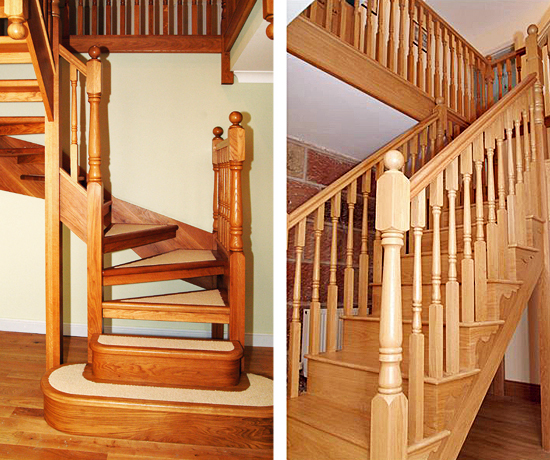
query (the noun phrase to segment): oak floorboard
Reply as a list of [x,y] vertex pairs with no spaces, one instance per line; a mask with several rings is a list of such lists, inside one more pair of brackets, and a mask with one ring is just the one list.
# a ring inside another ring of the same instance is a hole
[[[69,435],[51,428],[43,419],[43,398],[40,388],[40,380],[45,370],[45,335],[7,332],[0,332],[0,460],[61,460],[65,459],[84,460],[151,460],[186,459],[207,460],[214,459],[225,460],[238,459],[249,460],[273,458],[273,450],[226,448],[140,441]],[[245,371],[273,378],[273,361],[271,348],[245,347]],[[86,361],[87,353],[86,338],[64,337],[64,362],[75,363]]]

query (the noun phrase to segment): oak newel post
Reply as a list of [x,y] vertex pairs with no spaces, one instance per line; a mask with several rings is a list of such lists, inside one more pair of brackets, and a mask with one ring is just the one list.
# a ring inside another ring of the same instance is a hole
[[379,354],[380,366],[378,394],[373,398],[371,406],[371,419],[378,422],[371,424],[371,443],[370,456],[371,460],[404,460],[407,456],[407,444],[408,402],[403,392],[400,364],[402,357],[402,339],[401,262],[400,254],[404,241],[404,232],[409,230],[410,202],[410,182],[400,170],[405,162],[401,153],[395,150],[387,153],[385,157],[385,164],[388,169],[377,182],[376,229],[381,232],[382,244],[384,252],[380,322],[380,343]]
[[244,335],[245,319],[244,315],[245,303],[244,279],[245,275],[245,258],[243,252],[243,242],[242,238],[243,228],[242,190],[241,183],[241,173],[245,156],[245,131],[240,124],[243,118],[240,112],[232,112],[229,117],[232,124],[228,131],[230,154],[230,182],[229,243],[228,248],[230,252],[230,280],[229,293],[231,309],[231,313],[229,336],[231,340],[237,340],[244,346]]
[[[96,46],[92,46],[89,51],[91,58],[87,63],[87,90],[90,107],[89,138],[89,165],[87,191],[88,203],[87,207],[88,213],[87,238],[88,302],[88,341],[90,345],[92,335],[96,333],[102,333],[102,281],[103,259],[103,220],[102,216],[103,194],[103,185],[101,179],[101,149],[99,121],[99,105],[101,100],[102,82],[102,65],[98,58],[101,50]],[[89,347],[88,352],[88,361],[91,362],[91,351]]]

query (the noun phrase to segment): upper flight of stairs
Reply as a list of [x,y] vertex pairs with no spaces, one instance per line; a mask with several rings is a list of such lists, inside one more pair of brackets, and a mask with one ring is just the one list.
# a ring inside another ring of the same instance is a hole
[[[55,153],[44,146],[18,137],[45,133],[48,144],[48,129],[59,129],[59,120],[55,119],[56,110],[48,111],[48,105],[60,109],[59,102],[48,97],[43,71],[51,64],[54,70],[52,88],[55,84],[55,64],[38,63],[50,50],[41,49],[32,24],[24,22],[30,34],[23,41],[0,36],[0,68],[14,64],[31,64],[38,77],[34,80],[0,80],[0,103],[44,102],[46,116],[31,113],[27,116],[0,117],[0,189],[44,199],[48,211],[48,173],[59,179],[59,220],[88,245],[88,363],[51,367],[42,379],[45,417],[50,425],[67,433],[215,446],[271,449],[273,433],[272,380],[244,372],[244,256],[242,252],[242,217],[240,173],[244,159],[244,130],[240,125],[242,114],[233,111],[227,141],[220,138],[224,130],[216,128],[212,147],[219,215],[215,215],[214,232],[208,232],[118,199],[98,186],[97,172],[92,174],[92,162],[97,165],[101,158],[95,158],[91,127],[89,146],[90,173],[76,163],[73,144],[69,155],[64,152],[60,160],[61,168],[48,169],[48,156]],[[204,323],[211,324],[211,339],[197,339],[115,335],[102,333],[104,318]],[[192,290],[153,296],[111,299],[104,296],[104,287],[156,282],[166,280],[184,280],[195,286]],[[94,77],[93,71],[100,67],[97,49],[90,52],[92,65],[87,66],[65,50],[59,52],[82,73],[88,72],[87,91],[101,84],[101,75]],[[139,257],[137,261],[111,266],[103,266],[104,255],[131,248]],[[50,353],[60,349],[59,336],[47,332],[48,358],[52,362]],[[55,303],[48,300],[47,317],[59,315]],[[0,0],[0,17],[4,17],[4,0]],[[99,213],[91,204],[97,195]],[[211,207],[212,196],[204,197]],[[89,262],[95,257],[101,259],[98,263]]]

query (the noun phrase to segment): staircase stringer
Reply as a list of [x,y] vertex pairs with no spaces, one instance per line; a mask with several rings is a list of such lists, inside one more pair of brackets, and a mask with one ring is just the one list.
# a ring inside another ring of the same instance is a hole
[[[481,371],[474,379],[462,404],[448,429],[451,433],[448,438],[444,440],[440,449],[434,456],[432,460],[449,460],[456,459],[473,423],[498,368],[503,358],[508,345],[516,329],[525,308],[542,274],[543,256],[541,251],[529,255],[528,260],[523,259],[524,267],[517,272],[522,274],[521,279],[523,283],[519,290],[509,298],[502,297],[500,304],[502,312],[507,312],[505,323],[494,337],[490,351],[484,364],[480,363]],[[537,247],[542,247],[541,236],[539,231],[539,241]]]

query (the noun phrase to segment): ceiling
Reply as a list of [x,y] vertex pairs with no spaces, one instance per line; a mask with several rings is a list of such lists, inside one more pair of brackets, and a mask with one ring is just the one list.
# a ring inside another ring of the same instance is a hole
[[[365,158],[395,137],[414,125],[415,121],[369,96],[288,54],[287,62],[288,136],[358,159]],[[488,54],[511,44],[515,32],[525,31],[529,24],[538,22],[546,14],[549,5],[548,0],[426,0],[430,5],[452,26],[483,53]],[[311,0],[288,0],[287,12],[289,21],[310,4]]]

